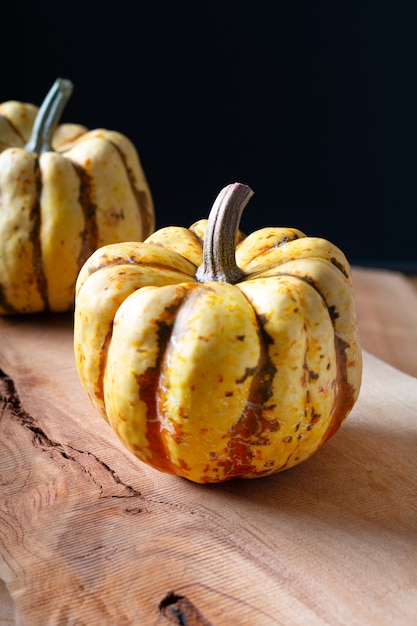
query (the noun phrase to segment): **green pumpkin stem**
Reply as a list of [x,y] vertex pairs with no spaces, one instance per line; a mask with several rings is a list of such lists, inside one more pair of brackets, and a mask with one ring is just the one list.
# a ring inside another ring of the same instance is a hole
[[197,270],[196,277],[199,282],[219,281],[234,284],[243,279],[245,274],[237,265],[235,256],[236,248],[236,241],[242,212],[254,192],[246,185],[239,183],[234,183],[223,188],[217,197],[210,212],[205,236],[203,252],[203,262]]
[[52,137],[61,117],[63,111],[72,93],[73,85],[71,81],[64,79],[58,78],[54,83],[44,100],[39,110],[35,120],[31,136],[25,147],[26,151],[40,154],[52,150]]

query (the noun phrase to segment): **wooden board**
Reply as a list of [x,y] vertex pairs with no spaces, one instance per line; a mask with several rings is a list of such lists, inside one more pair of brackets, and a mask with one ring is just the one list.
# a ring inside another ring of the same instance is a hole
[[93,626],[186,624],[190,626],[369,625],[415,625],[417,613],[417,380],[365,352],[364,381],[359,401],[344,426],[309,462],[269,478],[202,486],[156,472],[137,461],[121,445],[111,430],[91,407],[78,382],[72,351],[72,321],[70,316],[0,319],[0,578],[4,580],[16,611],[12,624],[42,626],[71,624]]
[[363,348],[404,372],[417,377],[417,277],[407,277],[399,272],[360,268],[353,268],[353,276],[361,340]]

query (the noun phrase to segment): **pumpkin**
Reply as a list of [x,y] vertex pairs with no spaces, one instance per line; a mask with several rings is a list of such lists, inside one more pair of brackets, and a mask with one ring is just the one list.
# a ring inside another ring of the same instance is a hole
[[154,212],[152,198],[136,149],[128,138],[118,132],[101,129],[88,131],[85,127],[75,124],[58,125],[61,114],[71,94],[73,86],[69,80],[57,79],[39,110],[34,105],[10,101],[0,104],[0,314],[66,311],[74,307],[75,281],[81,267],[91,253],[102,245],[125,240],[143,240],[154,231]]
[[256,478],[284,470],[307,460],[338,430],[356,402],[360,389],[362,364],[350,267],[342,251],[325,239],[307,236],[295,228],[266,227],[245,236],[238,230],[242,211],[253,192],[248,186],[238,183],[226,186],[215,201],[208,220],[200,220],[189,228],[169,226],[156,231],[142,243],[127,242],[101,247],[86,261],[77,279],[74,322],[74,351],[80,382],[93,403],[127,447],[137,458],[156,469],[200,483],[220,482],[237,477]]

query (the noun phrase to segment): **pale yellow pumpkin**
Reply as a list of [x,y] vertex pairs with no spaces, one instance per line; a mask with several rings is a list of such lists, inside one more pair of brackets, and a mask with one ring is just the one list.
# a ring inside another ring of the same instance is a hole
[[143,243],[127,242],[106,246],[96,251],[81,269],[77,282],[74,328],[74,349],[80,380],[92,401],[131,452],[142,461],[162,471],[175,474],[199,483],[224,481],[235,477],[254,478],[285,470],[309,458],[338,430],[356,401],[360,389],[362,363],[350,270],[345,254],[327,240],[308,237],[293,228],[263,228],[245,237],[238,231],[241,212],[253,192],[246,186],[236,184],[227,186],[217,197],[208,221],[203,219],[189,228],[171,227],[158,230]]
[[154,213],[152,196],[135,147],[129,139],[119,132],[100,129],[89,131],[79,124],[65,124],[57,127],[59,118],[72,90],[72,82],[58,79],[53,86],[40,109],[30,104],[9,101],[0,105],[0,314],[29,313],[45,311],[63,311],[72,309],[74,305],[75,281],[81,266],[93,251],[106,244],[127,240],[141,241],[154,231]]

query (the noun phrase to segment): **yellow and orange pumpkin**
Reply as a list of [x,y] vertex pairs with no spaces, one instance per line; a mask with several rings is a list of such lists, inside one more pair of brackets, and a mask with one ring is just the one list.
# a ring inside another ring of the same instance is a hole
[[152,197],[136,149],[130,140],[119,132],[100,129],[88,131],[84,126],[76,124],[58,124],[64,107],[71,94],[73,86],[69,80],[57,79],[39,110],[34,104],[10,101],[0,104],[0,314],[29,313],[45,311],[65,311],[73,308],[76,278],[82,265],[93,251],[106,244],[127,240],[141,241],[154,231],[154,211]]
[[142,243],[124,242],[99,248],[84,265],[77,280],[74,326],[74,351],[80,380],[91,400],[133,455],[155,468],[200,483],[224,481],[235,477],[254,478],[285,470],[309,458],[336,432],[353,407],[360,391],[362,364],[350,268],[344,253],[327,240],[306,236],[297,229],[267,227],[245,236],[239,231],[241,213],[252,194],[251,188],[237,183],[222,189],[207,220],[200,220],[190,227],[167,227],[155,232]]

